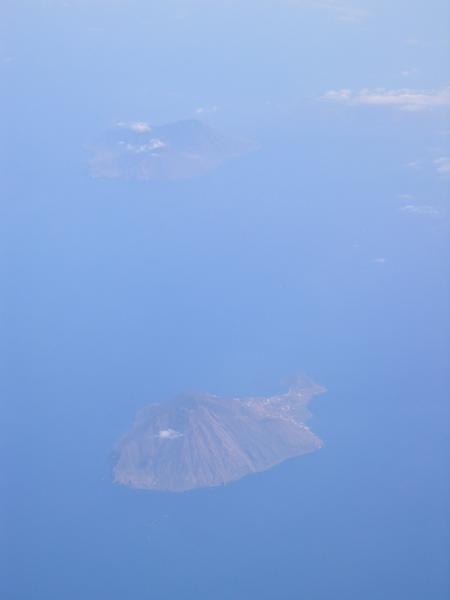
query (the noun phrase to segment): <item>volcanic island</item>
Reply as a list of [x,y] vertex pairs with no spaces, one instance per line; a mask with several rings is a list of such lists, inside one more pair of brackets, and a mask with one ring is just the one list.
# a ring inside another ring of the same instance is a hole
[[145,121],[129,122],[120,122],[108,130],[89,146],[90,154],[89,167],[91,175],[96,178],[154,181],[185,180],[205,175],[231,160],[239,158],[257,149],[257,144],[243,139],[225,136],[197,119],[187,119],[154,127]]
[[304,377],[286,392],[267,397],[237,397],[225,398],[206,393],[181,395],[170,401],[148,406],[139,411],[131,428],[117,444],[113,469],[113,479],[115,483],[138,489],[158,491],[179,492],[200,488],[224,485],[250,474],[263,471],[290,458],[313,452],[322,447],[322,441],[305,425],[311,415],[307,407],[313,397],[327,390]]

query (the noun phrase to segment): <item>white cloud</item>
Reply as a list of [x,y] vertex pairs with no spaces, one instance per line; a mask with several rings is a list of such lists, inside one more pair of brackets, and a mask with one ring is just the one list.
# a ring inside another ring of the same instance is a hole
[[419,170],[422,166],[422,161],[421,159],[418,159],[410,161],[404,165],[406,168],[414,170]]
[[406,68],[402,70],[401,71],[401,75],[404,77],[410,77],[415,75],[419,72],[418,71],[417,69],[413,67],[414,68]]
[[400,210],[407,213],[417,215],[433,216],[437,216],[441,214],[438,208],[428,205],[415,205],[410,204],[403,206]]
[[208,107],[198,107],[195,111],[196,114],[199,115],[212,114],[217,112],[220,110],[219,106],[215,105],[214,106]]
[[159,438],[164,439],[174,439],[182,436],[183,434],[175,430],[169,428],[169,429],[160,430],[158,436]]
[[387,261],[387,259],[383,257],[380,257],[372,259],[372,263],[377,264],[385,264]]
[[149,123],[142,121],[137,121],[133,122],[118,122],[116,126],[123,128],[139,133],[145,133],[150,132],[152,128]]
[[323,95],[322,99],[352,106],[364,105],[373,106],[385,106],[397,108],[401,110],[413,112],[430,109],[448,106],[450,105],[450,88],[439,90],[419,91],[410,89],[388,90],[382,88],[377,89],[365,89],[355,92],[349,89],[332,90]]
[[437,172],[440,174],[445,175],[450,174],[450,156],[443,156],[434,160],[434,164],[436,165]]
[[168,145],[158,138],[151,138],[148,143],[144,144],[135,144],[127,143],[123,141],[119,141],[118,144],[126,151],[135,154],[140,154],[153,151],[167,146]]

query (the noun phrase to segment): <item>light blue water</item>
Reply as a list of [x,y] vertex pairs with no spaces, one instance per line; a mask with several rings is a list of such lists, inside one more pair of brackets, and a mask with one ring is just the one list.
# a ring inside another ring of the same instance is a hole
[[[383,140],[369,149],[350,150],[339,130],[306,151],[299,129],[281,145],[267,143],[260,152],[203,179],[187,183],[147,184],[89,181],[78,154],[38,158],[15,183],[3,222],[6,323],[4,327],[2,469],[2,597],[12,600],[54,598],[96,600],[100,598],[291,599],[440,600],[448,597],[445,571],[448,546],[446,449],[447,381],[445,377],[448,331],[444,220],[412,218],[398,210],[395,196],[406,188],[396,166],[397,149]],[[323,450],[223,488],[176,495],[143,493],[116,487],[109,480],[108,453],[141,406],[191,388],[223,394],[270,393],[280,388],[280,380],[302,370],[330,390],[314,401],[312,427],[326,442]],[[439,194],[431,182],[415,183]]]

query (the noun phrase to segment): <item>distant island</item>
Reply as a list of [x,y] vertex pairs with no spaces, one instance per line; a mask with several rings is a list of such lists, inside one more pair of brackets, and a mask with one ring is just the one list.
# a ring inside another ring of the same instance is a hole
[[305,425],[310,415],[308,405],[312,397],[325,392],[324,388],[307,379],[303,379],[284,393],[268,397],[223,398],[210,394],[189,394],[180,396],[169,402],[150,405],[139,412],[131,429],[117,445],[113,477],[115,483],[138,489],[178,492],[226,484],[252,473],[263,471],[289,458],[316,451],[322,447],[322,441]]
[[222,135],[201,121],[194,119],[187,119],[159,126],[153,126],[144,121],[128,122],[120,122],[106,132],[94,143],[90,145],[91,156],[89,163],[91,176],[98,178],[159,181],[188,179],[206,174],[231,159],[239,157],[255,149],[255,145],[247,141]]

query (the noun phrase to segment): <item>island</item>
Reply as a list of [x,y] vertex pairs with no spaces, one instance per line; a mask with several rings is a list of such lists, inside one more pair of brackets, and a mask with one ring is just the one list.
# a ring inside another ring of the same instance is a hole
[[243,156],[256,148],[255,144],[246,140],[221,134],[206,124],[196,119],[187,119],[157,126],[151,125],[147,121],[118,122],[89,146],[90,153],[89,168],[91,175],[96,178],[155,181],[186,180],[207,174],[230,160]]
[[322,441],[305,425],[310,416],[308,405],[312,397],[327,391],[307,378],[303,378],[286,392],[266,397],[236,397],[224,398],[211,394],[184,394],[168,402],[149,405],[139,412],[129,432],[124,435],[117,445],[113,470],[113,479],[115,483],[138,489],[159,491],[180,492],[199,488],[223,485],[253,473],[261,472],[289,458],[313,452],[322,447]]

